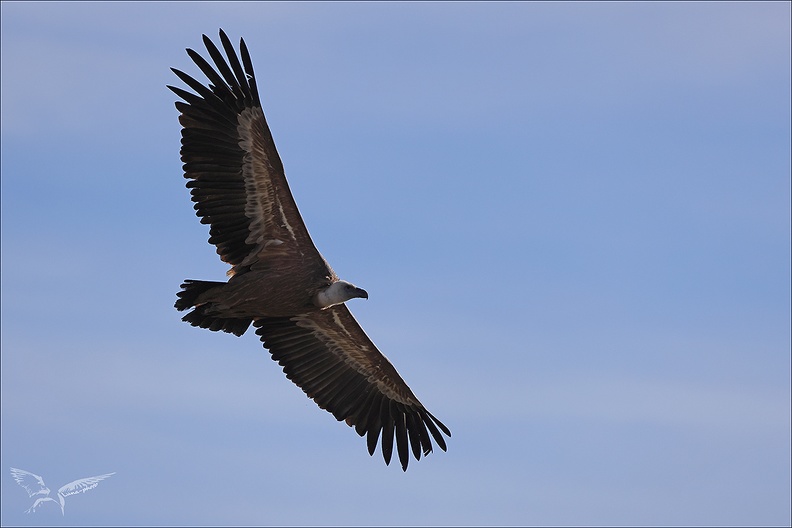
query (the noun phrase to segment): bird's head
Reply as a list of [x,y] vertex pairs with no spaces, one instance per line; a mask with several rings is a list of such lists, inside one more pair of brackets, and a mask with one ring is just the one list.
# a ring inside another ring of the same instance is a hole
[[325,308],[342,303],[353,298],[363,298],[368,299],[368,294],[365,290],[354,285],[346,281],[340,280],[333,283],[324,289],[317,293],[314,299],[314,303],[321,308]]

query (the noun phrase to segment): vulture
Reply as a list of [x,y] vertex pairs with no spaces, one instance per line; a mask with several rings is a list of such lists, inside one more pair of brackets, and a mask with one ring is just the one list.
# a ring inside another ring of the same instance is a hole
[[293,383],[300,387],[318,406],[352,427],[359,436],[365,436],[369,455],[373,455],[379,441],[385,463],[389,465],[395,444],[402,469],[406,471],[411,453],[417,460],[433,451],[433,441],[445,452],[450,430],[424,407],[386,357],[376,347],[352,315],[345,302],[355,298],[368,298],[367,291],[339,278],[314,245],[290,191],[284,169],[262,109],[250,56],[244,40],[240,39],[239,56],[222,28],[219,34],[223,52],[204,34],[203,40],[213,65],[192,49],[185,50],[208,80],[206,84],[175,68],[171,70],[194,92],[168,86],[182,101],[176,102],[181,130],[181,161],[195,210],[202,224],[209,224],[209,241],[223,261],[231,266],[227,282],[186,279],[177,295],[176,310],[191,310],[181,319],[197,327],[242,336],[252,324],[263,345]]

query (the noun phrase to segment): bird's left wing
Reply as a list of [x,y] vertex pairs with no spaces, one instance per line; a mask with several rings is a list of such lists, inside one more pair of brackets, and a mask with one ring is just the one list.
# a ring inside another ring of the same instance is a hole
[[64,485],[58,491],[59,495],[65,497],[90,490],[96,487],[100,481],[106,479],[115,474],[115,472],[112,473],[79,479]]
[[432,437],[444,452],[447,446],[441,432],[450,437],[450,430],[425,409],[392,365],[367,336],[344,304],[340,304],[327,309],[290,317],[261,319],[254,322],[261,340],[281,366],[288,377],[322,408],[332,413],[338,421],[345,420],[361,436],[367,435],[368,453],[373,454],[380,435],[383,456],[387,465],[390,461],[395,437],[398,454],[403,470],[407,469],[410,447],[416,460],[432,451]]
[[50,491],[46,486],[42,478],[41,477],[30,472],[12,467],[10,470],[12,475],[16,482],[26,490],[30,497],[41,494],[48,495]]

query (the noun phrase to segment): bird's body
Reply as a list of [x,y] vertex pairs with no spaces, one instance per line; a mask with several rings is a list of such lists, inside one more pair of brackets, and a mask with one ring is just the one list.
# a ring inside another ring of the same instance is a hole
[[182,130],[182,162],[197,214],[210,228],[209,242],[215,245],[222,260],[231,265],[229,282],[185,280],[175,305],[178,310],[191,310],[182,319],[196,326],[241,335],[252,325],[286,375],[320,406],[355,428],[360,436],[366,435],[369,451],[372,455],[381,433],[382,452],[387,464],[391,460],[394,438],[402,467],[406,471],[410,447],[416,460],[432,451],[432,438],[445,451],[443,434],[451,436],[449,430],[425,409],[393,367],[369,339],[343,303],[354,298],[369,298],[366,291],[340,279],[315,247],[290,192],[278,154],[261,107],[252,65],[244,40],[240,40],[240,60],[222,29],[219,36],[228,61],[206,35],[203,39],[215,67],[190,49],[186,51],[211,82],[206,86],[179,70],[173,70],[195,93],[169,86],[184,102],[177,102]]
[[[314,298],[323,290],[339,279],[329,274],[323,276],[312,273],[305,273],[305,269],[298,266],[292,266],[293,273],[274,272],[264,269],[252,270],[232,277],[226,283],[213,283],[212,287],[200,293],[196,300],[196,304],[209,305],[218,316],[251,319],[263,317],[289,316],[322,308],[314,302]],[[290,269],[284,266],[281,270]]]

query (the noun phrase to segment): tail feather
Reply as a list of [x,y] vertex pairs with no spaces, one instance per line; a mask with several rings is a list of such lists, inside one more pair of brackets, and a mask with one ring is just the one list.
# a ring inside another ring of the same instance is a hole
[[190,308],[195,308],[183,317],[182,321],[188,322],[192,325],[214,331],[222,331],[239,336],[243,335],[252,322],[252,319],[238,318],[226,318],[211,314],[212,303],[206,303],[196,304],[197,298],[202,294],[212,288],[226,284],[222,282],[192,280],[188,279],[181,286],[182,290],[176,294],[178,298],[174,306],[181,312]]
[[177,310],[182,311],[192,307],[196,305],[196,301],[199,296],[210,289],[224,284],[223,282],[211,281],[203,281],[187,279],[181,285],[182,290],[177,293],[178,298],[174,306]]

